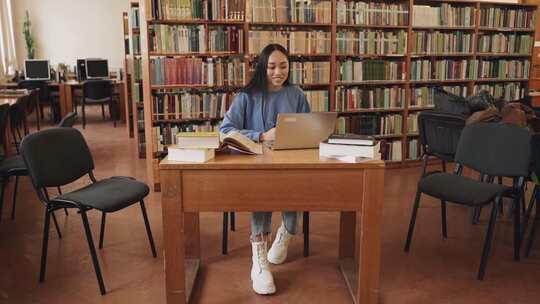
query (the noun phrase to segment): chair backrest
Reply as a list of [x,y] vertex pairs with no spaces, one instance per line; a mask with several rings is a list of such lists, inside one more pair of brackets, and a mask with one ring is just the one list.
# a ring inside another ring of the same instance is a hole
[[0,105],[0,145],[4,145],[3,144],[5,140],[6,130],[8,121],[10,106],[9,104],[4,104]]
[[465,126],[465,118],[460,115],[445,113],[434,111],[423,111],[418,115],[419,137],[420,143],[424,152],[429,155],[435,156],[446,161],[453,161],[458,143],[462,130]]
[[27,96],[19,97],[16,103],[10,107],[9,111],[10,115],[10,122],[12,127],[14,127],[21,126],[24,122],[26,116],[28,105],[30,101],[31,96],[29,95]]
[[511,124],[489,123],[477,123],[466,126],[463,130],[458,146],[455,160],[456,162],[471,168],[483,174],[494,176],[521,177],[529,175],[531,134],[527,129]]
[[81,133],[76,128],[52,128],[33,133],[25,137],[21,144],[21,154],[26,164],[33,183],[36,188],[61,186],[72,182],[89,173],[94,169],[94,165],[91,153]]
[[71,112],[64,116],[58,125],[58,127],[73,127],[77,119],[77,115],[75,112]]
[[40,80],[23,80],[18,83],[18,87],[22,89],[39,89],[39,99],[44,102],[49,101],[50,97],[49,94],[50,94],[48,85],[46,81]]
[[86,99],[97,100],[108,98],[112,98],[112,92],[113,88],[111,80],[88,80],[83,83],[83,103]]

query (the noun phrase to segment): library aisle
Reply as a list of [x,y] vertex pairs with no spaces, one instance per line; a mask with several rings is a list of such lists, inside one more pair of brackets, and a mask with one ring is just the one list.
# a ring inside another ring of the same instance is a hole
[[[111,215],[107,222],[104,246],[98,253],[109,294],[100,296],[80,218],[72,209],[67,217],[61,212],[56,213],[64,237],[60,240],[51,226],[46,281],[42,284],[38,283],[43,217],[43,207],[37,200],[28,178],[22,178],[20,186],[16,218],[13,222],[6,214],[11,212],[12,183],[7,187],[4,215],[0,227],[0,303],[78,303],[82,304],[97,303],[165,303],[160,193],[152,193],[146,202],[158,252],[157,260],[151,257],[139,209],[135,206]],[[442,240],[440,233],[439,201],[425,199],[419,213],[413,246],[409,255],[402,251],[416,184],[420,172],[419,168],[387,170],[382,231],[381,286],[380,303],[433,303],[434,299],[441,303],[538,303],[540,280],[540,248],[533,249],[531,257],[515,263],[512,258],[512,226],[506,212],[497,225],[486,281],[475,280],[486,225],[485,211],[480,225],[470,225],[468,209],[448,205],[448,240]],[[290,259],[286,264],[272,267],[279,292],[273,296],[258,296],[252,292],[248,274],[251,264],[249,242],[249,214],[240,212],[237,217],[237,231],[230,234],[229,256],[221,256],[221,213],[202,213],[201,218],[202,268],[199,274],[204,278],[195,286],[192,303],[246,303],[350,303],[349,293],[337,265],[338,213],[313,213],[311,223],[311,257],[302,257],[302,241],[299,236],[290,247]],[[143,179],[146,175],[145,160],[138,158],[135,138],[127,138],[124,127],[112,128],[110,122],[100,120],[99,113],[95,113],[97,119],[83,131],[94,156],[96,167],[95,173],[98,178],[114,175],[128,175]],[[99,232],[100,214],[90,211],[90,223],[96,242]]]

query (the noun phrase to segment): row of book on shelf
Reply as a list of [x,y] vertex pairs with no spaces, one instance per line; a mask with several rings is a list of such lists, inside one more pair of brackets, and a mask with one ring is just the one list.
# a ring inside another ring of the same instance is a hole
[[[152,107],[155,120],[173,120],[206,118],[221,119],[234,100],[235,92],[197,91],[181,90],[179,91],[158,91],[152,95]],[[353,112],[359,110],[403,110],[405,103],[406,93],[405,88],[398,86],[369,88],[361,87],[345,87],[340,86],[336,87],[335,102],[331,106],[327,90],[305,90],[306,97],[312,112],[325,112],[329,111],[344,112]],[[473,87],[473,94],[485,89],[496,98],[501,98],[507,101],[516,101],[524,98],[526,87],[519,83],[509,83],[499,84],[478,84]],[[411,102],[409,108],[432,106],[436,86],[413,87]],[[347,127],[338,125],[337,129],[346,129],[354,131],[363,132],[358,125],[370,126],[375,123],[360,120],[372,121],[378,115],[365,117],[361,116],[340,117],[337,121],[343,124],[351,124]],[[464,97],[468,96],[467,91],[467,86],[443,86],[444,90]],[[371,131],[367,133],[386,135],[399,133],[383,131],[385,127],[374,128],[369,126]],[[386,120],[395,121],[397,116],[389,115],[375,125],[385,125]],[[137,90],[135,95],[141,94]],[[140,84],[134,88],[140,88]],[[396,125],[401,124],[397,120]]]
[[[203,25],[178,25],[156,24],[150,27],[150,45],[149,49],[153,52],[185,53],[226,52],[243,52],[244,48],[243,41],[244,34],[241,27],[212,25],[207,28]],[[371,29],[357,30],[338,30],[336,34],[337,46],[336,51],[338,55],[370,54],[401,55],[406,54],[407,44],[407,30],[375,30]],[[267,43],[275,42],[287,46],[291,54],[330,54],[330,32],[322,31],[309,32],[298,30],[276,31],[251,30],[248,35],[251,54],[257,54]],[[471,53],[475,34],[467,31],[457,31],[453,32],[416,30],[412,34],[413,43],[412,48],[412,54]],[[481,33],[478,36],[477,52],[489,52],[511,54],[530,54],[534,38],[529,34],[507,33]],[[134,44],[140,52],[139,42],[134,41]],[[138,34],[134,39],[138,40]]]
[[[295,0],[160,0],[152,0],[150,8],[154,19],[161,20],[191,20],[195,19],[248,21],[253,22],[304,23],[313,23],[330,24],[332,14],[330,0],[299,1]],[[381,3],[374,1],[354,1],[338,0],[336,7],[337,24],[403,26],[408,25],[409,17],[409,11],[408,2],[396,3]],[[422,27],[442,26],[455,27],[470,27],[475,25],[475,4],[457,3],[435,3],[431,5],[413,4],[413,26]],[[480,8],[480,26],[495,28],[531,28],[535,23],[535,11],[524,8],[511,8],[488,5]]]
[[430,79],[443,80],[458,79],[465,80],[488,79],[494,78],[503,79],[527,79],[529,76],[530,62],[528,59],[524,60],[504,59],[481,59],[441,60],[415,59],[411,61],[410,75],[411,80],[432,80]]
[[219,20],[244,20],[244,16],[245,0],[151,0],[151,10],[153,18],[159,20],[191,20],[196,19]]
[[247,20],[253,22],[267,22],[290,23],[317,23],[330,24],[332,15],[331,5],[331,1],[326,0],[322,1],[318,0],[310,1],[282,0],[247,0],[246,14]]
[[242,29],[234,26],[220,26],[212,25],[207,28],[203,25],[177,25],[155,24],[150,26],[149,45],[150,52],[165,53],[195,53],[218,52],[243,52],[244,46],[244,35]]
[[153,85],[188,84],[195,84],[213,86],[243,86],[246,82],[246,77],[245,64],[240,57],[229,57],[225,58],[219,57],[209,57],[205,58],[197,57],[157,57],[150,59],[151,81]]

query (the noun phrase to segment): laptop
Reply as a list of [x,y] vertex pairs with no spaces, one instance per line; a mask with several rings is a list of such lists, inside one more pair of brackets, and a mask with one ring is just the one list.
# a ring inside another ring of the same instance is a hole
[[314,113],[300,113],[278,114],[275,133],[275,141],[265,142],[265,145],[274,150],[297,149],[318,148],[320,142],[325,140],[334,132],[337,113],[320,112]]

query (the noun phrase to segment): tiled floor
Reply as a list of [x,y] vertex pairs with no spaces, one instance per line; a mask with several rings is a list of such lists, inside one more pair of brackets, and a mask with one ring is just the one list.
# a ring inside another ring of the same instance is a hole
[[[499,218],[485,282],[476,281],[476,276],[486,225],[486,211],[479,225],[470,225],[468,209],[451,205],[448,209],[448,240],[441,239],[439,202],[426,198],[419,214],[411,251],[408,255],[402,252],[419,168],[387,170],[386,178],[382,236],[382,258],[380,303],[540,303],[540,240],[536,241],[537,248],[528,259],[517,262],[512,261],[512,223],[505,215]],[[108,216],[104,248],[98,252],[108,293],[104,296],[100,296],[80,218],[72,209],[67,217],[60,211],[57,216],[64,237],[60,240],[51,228],[46,280],[42,285],[38,281],[43,219],[43,207],[37,200],[28,178],[22,178],[15,221],[9,218],[13,183],[8,186],[0,229],[0,303],[165,303],[164,287],[163,254],[152,259],[139,207],[135,206]],[[311,257],[302,258],[302,241],[299,237],[291,245],[288,263],[273,268],[278,291],[274,296],[259,296],[252,293],[250,278],[249,213],[237,213],[237,231],[230,234],[230,255],[221,256],[221,213],[203,213],[201,217],[201,235],[203,264],[191,303],[352,303],[336,263],[338,226],[338,213],[313,213],[311,224]],[[129,175],[145,180],[145,161],[137,158],[134,139],[128,139],[123,125],[114,129],[111,122],[103,122],[97,111],[84,133],[95,159],[97,178],[115,175]],[[146,203],[158,251],[162,248],[160,193],[152,193]],[[98,238],[100,218],[99,213],[93,212],[90,218],[95,242]],[[280,222],[275,219],[274,228]]]

